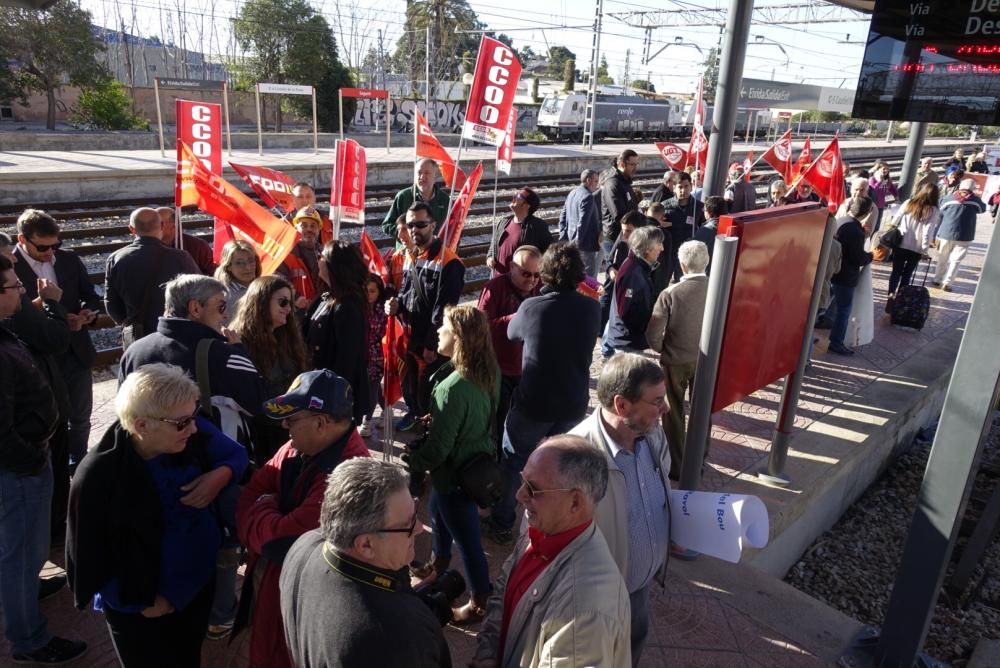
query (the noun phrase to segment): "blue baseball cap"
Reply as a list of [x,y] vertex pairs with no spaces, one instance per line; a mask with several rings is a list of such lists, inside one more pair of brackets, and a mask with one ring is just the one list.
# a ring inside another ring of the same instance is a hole
[[303,373],[297,376],[285,393],[267,400],[262,404],[266,416],[275,420],[283,420],[304,410],[327,414],[337,419],[352,418],[354,410],[353,392],[349,382],[330,370],[322,369]]

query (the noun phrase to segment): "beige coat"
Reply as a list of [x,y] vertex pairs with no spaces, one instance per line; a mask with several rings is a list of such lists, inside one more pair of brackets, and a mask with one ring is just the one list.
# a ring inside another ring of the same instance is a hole
[[[604,498],[599,504],[595,514],[595,519],[623,576],[627,576],[629,559],[628,514],[628,493],[624,474],[615,463],[609,446],[604,439],[599,422],[601,408],[597,409],[569,432],[581,436],[605,454],[609,469],[609,479],[607,491]],[[655,460],[659,462],[659,473],[664,485],[669,511],[670,495],[670,482],[668,477],[671,463],[669,450],[663,429],[658,425],[647,435],[647,442],[650,446]],[[659,583],[664,581],[670,548],[664,557],[664,564],[656,578]]]
[[[593,524],[580,534],[538,576],[519,601],[512,614],[498,665],[504,668],[539,668],[551,666],[625,668],[631,667],[629,596],[623,579],[600,533]],[[514,551],[504,564],[486,608],[486,614],[477,637],[476,660],[497,659],[502,622],[504,593],[511,571],[528,547],[528,533],[522,532]]]

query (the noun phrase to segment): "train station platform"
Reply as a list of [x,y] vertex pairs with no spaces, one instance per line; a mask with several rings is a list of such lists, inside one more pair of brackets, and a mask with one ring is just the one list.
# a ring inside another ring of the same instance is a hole
[[[833,666],[861,624],[783,583],[780,578],[815,538],[832,525],[922,427],[938,415],[994,225],[986,214],[980,216],[976,238],[950,294],[933,288],[931,311],[925,328],[919,332],[892,327],[883,311],[889,264],[874,265],[876,338],[850,358],[826,353],[826,332],[820,329],[810,371],[806,373],[786,470],[792,481],[786,488],[767,485],[755,475],[766,466],[780,392],[779,383],[764,389],[713,416],[712,442],[702,489],[754,494],[764,501],[770,516],[770,543],[764,550],[747,550],[737,566],[703,556],[691,563],[671,560],[666,588],[652,590],[652,632],[641,665],[734,668]],[[73,611],[70,592],[64,591],[42,604],[53,632],[91,642],[90,654],[79,664],[101,668],[118,665],[100,613]],[[231,643],[206,641],[203,654],[205,666],[248,666],[248,641],[246,633]],[[95,384],[93,445],[113,420],[114,379]],[[445,632],[451,647],[454,666],[466,666],[474,650],[474,632],[448,628]],[[510,550],[485,540],[491,574],[496,575]],[[63,556],[54,548],[48,572],[56,572]],[[430,540],[426,535],[418,542],[418,555],[426,558]],[[383,448],[377,431],[369,443],[374,455]],[[600,372],[599,351],[595,350],[592,378]],[[8,645],[1,645],[0,656],[7,656]],[[591,408],[597,405],[592,386]]]
[[[133,197],[163,197],[172,195],[176,156],[169,149],[162,158],[158,150],[120,151],[0,151],[0,205],[34,205],[44,207],[45,202],[58,201],[123,199]],[[604,168],[622,149],[631,148],[640,155],[640,170],[662,169],[663,164],[652,142],[636,143],[614,142],[597,144],[590,151],[575,144],[516,144],[512,175],[518,177],[574,174],[585,168]],[[283,171],[292,177],[322,186],[329,183],[334,151],[322,148],[316,153],[309,149],[267,150],[260,156],[255,149],[224,152],[224,175],[234,183],[240,179],[226,163],[262,165]],[[384,147],[367,149],[368,185],[405,183],[412,179],[413,151],[407,147],[392,147],[388,153]],[[907,140],[863,139],[845,138],[840,142],[844,159],[849,162],[854,158],[869,166],[871,161],[885,153],[902,156]],[[493,177],[495,150],[491,147],[478,145],[463,147],[460,164],[467,170],[482,160],[486,179]],[[769,143],[734,143],[731,159],[742,160],[750,150],[757,158],[768,148]],[[930,139],[924,144],[927,150],[972,146],[967,141],[955,139]],[[817,139],[811,143],[814,157],[822,150],[827,140]],[[794,143],[797,150],[801,147],[801,140]],[[456,147],[450,149],[455,157]]]

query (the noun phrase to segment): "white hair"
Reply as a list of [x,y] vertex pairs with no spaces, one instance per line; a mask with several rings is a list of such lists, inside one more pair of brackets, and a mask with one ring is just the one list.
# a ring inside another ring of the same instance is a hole
[[166,418],[171,410],[184,403],[197,400],[200,395],[198,386],[181,367],[162,363],[146,364],[129,374],[120,386],[114,400],[115,411],[120,422],[127,431],[134,434],[137,418]]
[[690,273],[704,273],[705,270],[709,263],[709,255],[707,247],[704,242],[696,240],[690,240],[681,244],[678,250],[678,258],[682,266]]

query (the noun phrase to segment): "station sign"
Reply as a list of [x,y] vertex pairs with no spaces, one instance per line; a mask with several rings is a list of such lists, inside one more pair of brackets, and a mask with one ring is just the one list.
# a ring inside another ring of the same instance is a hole
[[195,79],[173,78],[163,78],[157,77],[156,80],[157,85],[162,88],[168,88],[194,90],[223,90],[225,86],[225,81]]
[[912,2],[893,0],[875,0],[853,115],[858,118],[989,125],[1000,125],[1000,0],[924,0]]
[[308,85],[281,84],[279,83],[257,83],[257,89],[259,93],[295,95],[313,95],[313,87]]
[[855,91],[850,89],[835,88],[785,82],[743,78],[741,86],[738,107],[742,109],[764,110],[769,109],[793,109],[807,111],[834,111],[848,114],[852,111]]

